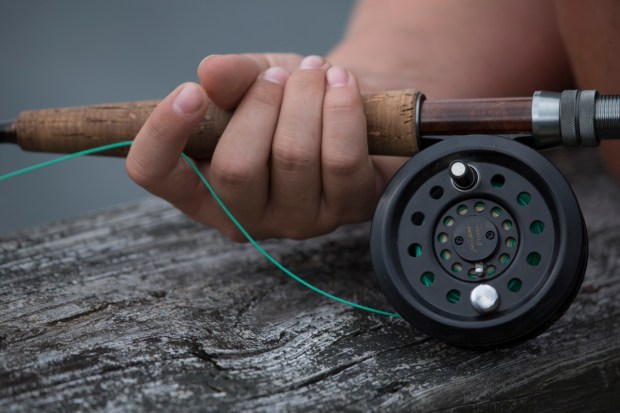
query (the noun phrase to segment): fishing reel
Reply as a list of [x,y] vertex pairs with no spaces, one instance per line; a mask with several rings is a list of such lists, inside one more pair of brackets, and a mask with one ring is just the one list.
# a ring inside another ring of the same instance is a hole
[[372,224],[371,237],[372,260],[378,281],[389,301],[398,313],[416,328],[432,336],[459,346],[480,349],[512,345],[540,334],[566,311],[581,286],[587,264],[588,248],[586,227],[578,203],[570,186],[554,165],[535,150],[513,140],[497,136],[476,135],[448,138],[423,150],[408,161],[392,179],[379,202]]

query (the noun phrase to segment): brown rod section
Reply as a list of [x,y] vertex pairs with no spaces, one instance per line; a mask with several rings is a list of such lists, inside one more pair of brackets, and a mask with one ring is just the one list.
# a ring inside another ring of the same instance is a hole
[[[531,98],[511,98],[423,101],[419,92],[411,89],[405,89],[363,96],[364,111],[366,116],[369,153],[376,155],[411,156],[420,151],[418,131],[421,135],[492,134],[531,134]],[[134,138],[159,101],[142,101],[68,108],[50,109],[22,112],[16,121],[0,125],[0,142],[16,143],[24,150],[42,152],[70,153]],[[213,105],[209,105],[205,118],[189,138],[185,152],[196,159],[210,159],[232,113],[221,110]],[[105,153],[114,156],[125,156],[127,148]],[[420,117],[416,116],[420,104]]]
[[532,132],[531,98],[492,98],[488,99],[428,100],[421,103],[420,132],[423,135],[445,135],[481,133],[488,134],[519,134]]

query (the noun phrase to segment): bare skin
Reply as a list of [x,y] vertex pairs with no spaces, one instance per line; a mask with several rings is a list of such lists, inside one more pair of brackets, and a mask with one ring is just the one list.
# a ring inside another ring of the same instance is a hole
[[[216,149],[212,162],[198,165],[230,209],[255,238],[285,237],[299,239],[325,234],[340,225],[369,219],[386,183],[404,159],[369,156],[360,93],[410,87],[420,89],[430,98],[446,98],[530,95],[536,89],[559,90],[574,87],[573,72],[581,87],[613,88],[611,73],[618,73],[618,57],[609,72],[609,83],[599,83],[601,73],[581,61],[580,48],[587,48],[587,40],[571,37],[570,19],[582,15],[585,1],[559,1],[557,6],[550,0],[442,0],[392,0],[388,2],[361,0],[357,7],[344,40],[324,59],[315,56],[306,58],[292,54],[264,54],[213,56],[203,61],[198,68],[199,84],[183,84],[162,101],[138,135],[127,159],[128,175],[152,193],[167,200],[192,218],[220,230],[234,240],[243,241],[243,237],[222,212],[190,169],[178,158],[190,131],[201,120],[209,100],[221,107],[236,111]],[[620,30],[616,17],[615,26],[599,30]],[[613,0],[607,0],[606,7],[617,8]]]
[[[620,94],[620,56],[617,52],[620,48],[620,2],[613,0],[603,0],[592,2],[577,0],[556,0],[557,9],[561,32],[565,41],[578,86],[582,89],[595,89],[604,94]],[[601,147],[601,153],[610,172],[620,181],[620,141],[613,142],[602,142]]]

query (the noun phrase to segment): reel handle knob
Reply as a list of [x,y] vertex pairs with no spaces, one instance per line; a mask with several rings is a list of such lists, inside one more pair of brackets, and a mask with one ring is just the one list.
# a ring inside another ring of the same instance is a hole
[[455,161],[450,164],[449,173],[455,186],[459,189],[463,190],[467,190],[472,188],[476,185],[477,181],[477,174],[474,168],[467,164],[461,161]]

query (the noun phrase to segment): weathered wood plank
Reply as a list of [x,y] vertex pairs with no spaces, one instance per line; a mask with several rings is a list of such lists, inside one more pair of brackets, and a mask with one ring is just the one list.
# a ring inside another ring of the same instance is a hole
[[[590,234],[590,260],[584,286],[568,313],[540,337],[513,348],[479,353],[447,346],[411,329],[405,322],[368,314],[327,301],[286,278],[248,245],[232,244],[218,234],[191,222],[162,202],[151,199],[0,237],[0,411],[193,411],[388,410],[427,411],[617,411],[620,402],[620,194],[616,185],[603,173],[593,153],[568,152],[557,158],[560,165],[579,164],[570,175],[585,214]],[[325,290],[375,307],[389,308],[373,281],[367,242],[368,224],[343,228],[331,235],[307,241],[267,241],[263,246],[288,266]]]

